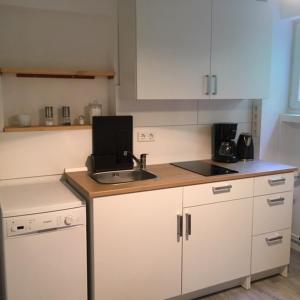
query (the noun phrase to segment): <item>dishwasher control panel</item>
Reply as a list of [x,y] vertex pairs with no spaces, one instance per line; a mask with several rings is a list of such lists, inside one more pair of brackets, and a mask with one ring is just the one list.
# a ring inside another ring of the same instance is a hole
[[7,237],[11,237],[20,235],[31,234],[37,232],[44,232],[49,231],[86,224],[86,211],[85,207],[81,207],[70,209],[51,212],[28,215],[24,216],[12,217],[7,218],[5,222]]

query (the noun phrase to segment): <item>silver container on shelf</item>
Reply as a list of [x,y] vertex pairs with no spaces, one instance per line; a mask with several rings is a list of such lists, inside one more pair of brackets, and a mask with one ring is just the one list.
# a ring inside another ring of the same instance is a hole
[[62,109],[62,125],[71,125],[70,111],[70,107],[68,106],[63,106]]
[[46,106],[45,109],[45,126],[52,126],[54,125],[53,112],[53,107],[51,106]]

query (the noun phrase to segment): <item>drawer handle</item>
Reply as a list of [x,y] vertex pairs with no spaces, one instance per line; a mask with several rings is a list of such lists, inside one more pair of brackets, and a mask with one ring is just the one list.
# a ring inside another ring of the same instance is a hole
[[267,201],[270,206],[274,205],[283,204],[285,200],[285,198],[281,197],[280,198],[272,199],[268,199]]
[[281,235],[279,236],[270,238],[266,238],[266,242],[269,244],[279,243],[282,242],[283,238],[283,236]]
[[213,188],[213,193],[216,194],[221,193],[230,192],[232,188],[232,185],[226,185],[228,186],[213,187],[212,190]]
[[270,179],[268,180],[270,185],[274,185],[285,184],[286,180],[285,178],[281,178],[277,179]]

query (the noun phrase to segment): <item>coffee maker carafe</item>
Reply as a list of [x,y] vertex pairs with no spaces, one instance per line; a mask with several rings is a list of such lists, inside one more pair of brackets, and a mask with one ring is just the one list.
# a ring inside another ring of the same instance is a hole
[[213,125],[212,140],[212,145],[213,157],[212,159],[217,162],[233,163],[238,161],[237,150],[237,146],[235,140],[237,129],[237,123],[219,123]]

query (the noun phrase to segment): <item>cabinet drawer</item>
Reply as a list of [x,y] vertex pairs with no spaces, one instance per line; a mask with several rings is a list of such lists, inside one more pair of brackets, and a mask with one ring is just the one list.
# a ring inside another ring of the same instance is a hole
[[254,194],[255,196],[276,193],[284,192],[288,191],[292,191],[294,186],[294,173],[284,173],[286,174],[281,174],[269,176],[258,177],[254,179]]
[[290,254],[291,230],[287,228],[287,230],[273,232],[273,233],[264,234],[259,236],[253,237],[252,250],[252,255],[251,274],[253,274],[261,272],[289,264]]
[[257,197],[254,198],[254,204],[253,227],[253,235],[257,235],[278,230],[286,229],[291,228],[292,216],[293,196],[293,192],[287,192],[285,193],[275,194]]
[[230,200],[245,198],[253,197],[253,178],[245,179],[229,181],[218,182],[206,184],[184,187],[184,195],[183,199],[184,207],[196,206],[205,204],[225,201]]

